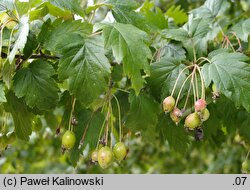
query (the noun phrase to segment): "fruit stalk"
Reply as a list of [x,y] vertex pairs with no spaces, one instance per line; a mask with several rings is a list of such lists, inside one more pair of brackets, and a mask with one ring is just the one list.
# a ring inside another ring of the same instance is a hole
[[185,85],[185,84],[192,75],[191,73],[185,80],[182,85],[178,94],[176,101],[175,107],[177,107],[180,96],[183,89]]
[[184,110],[185,110],[187,105],[190,94],[192,85],[191,80],[190,83],[187,96],[185,102],[184,106]]
[[191,66],[187,66],[182,70],[181,71],[178,76],[174,85],[173,89],[171,93],[171,95],[172,97],[174,93],[179,80],[183,72],[187,69],[193,67],[193,65],[189,65]]
[[68,126],[68,130],[72,131],[74,129],[71,128],[71,124],[72,116],[74,111],[76,99],[73,97],[72,102],[72,109],[71,109],[69,121]]
[[205,88],[204,79],[201,72],[200,67],[197,65],[194,66],[197,68],[197,69],[200,76],[201,81],[202,85],[202,94],[201,98],[205,100]]
[[118,111],[118,118],[119,122],[118,120],[119,124],[119,142],[121,142],[122,135],[122,131],[121,116],[121,111],[119,102],[116,96],[114,94],[113,96],[116,102]]

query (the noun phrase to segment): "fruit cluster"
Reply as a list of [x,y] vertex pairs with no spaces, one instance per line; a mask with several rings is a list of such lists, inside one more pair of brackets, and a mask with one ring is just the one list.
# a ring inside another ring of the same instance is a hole
[[111,150],[111,148],[107,146],[102,147],[98,150],[94,150],[91,155],[91,159],[92,163],[98,163],[104,169],[108,167],[112,162],[114,159],[114,158],[119,162],[125,159],[125,158],[127,154],[127,149],[124,143],[123,142],[119,142],[114,145],[113,150]]
[[[119,102],[115,95],[111,93],[111,87],[110,90],[105,96],[104,99],[104,103],[102,107],[101,112],[105,114],[106,116],[100,129],[99,136],[95,149],[91,153],[91,157],[90,161],[95,164],[98,163],[100,167],[104,169],[108,167],[114,160],[120,162],[126,158],[127,154],[127,148],[122,141],[122,133],[121,114]],[[74,111],[75,99],[73,99],[72,108],[70,117],[68,125],[68,130],[64,134],[62,138],[62,146],[63,152],[66,150],[70,150],[74,147],[76,142],[76,138],[73,130],[75,125],[76,127],[77,123],[76,118],[72,115]],[[113,143],[114,134],[114,130],[115,121],[112,109],[111,100],[113,97],[117,105],[118,113],[119,134],[119,138],[116,144]],[[82,139],[83,140],[86,134],[84,132]]]
[[[185,127],[186,127],[190,130],[192,130],[200,126],[201,126],[202,122],[206,121],[209,118],[210,114],[209,110],[206,107],[206,101],[202,99],[200,99],[196,101],[194,106],[195,108],[195,112],[192,113],[187,116],[185,120]],[[180,108],[175,107],[175,99],[171,96],[169,96],[165,98],[163,102],[163,108],[166,113],[170,112],[170,116],[174,123],[175,122],[177,124],[180,122],[183,116],[184,112],[179,109]]]
[[[208,109],[207,108],[207,103],[205,99],[205,88],[202,73],[200,72],[200,68],[198,65],[194,64],[195,65],[188,66],[181,71],[175,83],[174,87],[170,96],[166,97],[163,101],[163,109],[165,113],[170,113],[170,117],[175,124],[178,125],[183,117],[185,117],[185,122],[184,126],[185,126],[187,130],[195,130],[196,132],[195,138],[200,141],[202,137],[203,139],[203,134],[199,135],[202,131],[201,127],[203,122],[209,119],[210,113]],[[192,71],[182,84],[180,90],[178,94],[177,101],[173,96],[174,92],[176,88],[178,81],[183,73],[186,69],[192,69]],[[189,90],[188,90],[184,107],[181,109],[178,108],[178,102],[183,89],[185,85],[190,79],[190,81]],[[191,107],[188,116],[187,113],[188,112],[186,109],[187,103],[191,93],[191,89],[193,89],[194,103]],[[199,95],[199,89],[197,79],[197,72],[200,76],[201,86],[201,98]]]
[[[114,159],[114,158],[119,162],[123,160],[124,160],[127,155],[127,149],[124,143],[122,142],[118,142],[114,145],[113,150],[110,147],[106,146],[97,146],[101,148],[94,150],[91,154],[91,162],[93,163],[97,163],[104,169],[108,167],[112,162]],[[64,134],[62,138],[62,145],[63,149],[67,150],[71,150],[74,146],[76,141],[75,133],[70,130],[67,130]]]

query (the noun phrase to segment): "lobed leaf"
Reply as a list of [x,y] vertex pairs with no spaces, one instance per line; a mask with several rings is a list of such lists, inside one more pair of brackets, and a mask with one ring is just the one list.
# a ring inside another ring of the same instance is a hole
[[188,136],[185,132],[184,128],[179,125],[180,126],[176,126],[171,120],[170,117],[163,114],[163,115],[160,116],[158,126],[157,124],[157,129],[159,130],[161,138],[165,141],[167,140],[170,146],[171,147],[176,151],[182,154],[184,154],[186,151],[188,147],[189,141]]
[[141,93],[137,96],[136,97],[135,93],[130,93],[129,97],[130,107],[130,108],[126,122],[126,127],[128,127],[131,131],[135,132],[139,131],[141,132],[143,137],[145,136],[149,136],[154,137],[152,136],[158,121],[158,115],[160,111],[158,103],[155,102],[153,98],[145,93]]
[[113,54],[117,62],[119,63],[123,62],[123,66],[124,72],[130,78],[132,83],[132,87],[136,92],[138,94],[143,86],[144,80],[142,76],[141,71],[142,69],[146,74],[150,75],[149,69],[149,65],[148,60],[151,56],[151,52],[149,48],[146,44],[146,33],[131,25],[118,23],[114,23],[112,24],[108,24],[99,26],[103,29],[103,35],[106,49],[112,47]]
[[58,87],[56,81],[52,77],[55,73],[54,69],[50,64],[45,61],[41,60],[36,60],[31,63],[27,68],[23,68],[18,71],[15,75],[13,79],[14,80],[13,85],[14,92],[17,97],[20,98],[24,97],[25,101],[29,107],[33,108],[37,108],[41,110],[49,110],[53,108],[57,105],[58,97],[59,99],[58,92]]
[[74,94],[76,98],[80,100],[82,104],[88,106],[104,92],[107,86],[107,82],[106,79],[110,73],[110,65],[108,60],[105,55],[102,38],[98,36],[88,36],[92,31],[92,25],[78,21],[67,21],[62,23],[59,21],[52,25],[52,28],[50,33],[45,40],[44,44],[46,48],[61,55],[58,68],[58,75],[60,80],[69,79],[69,91]]
[[248,57],[243,54],[239,53],[231,53],[223,52],[225,53],[216,54],[212,57],[211,62],[204,65],[202,71],[204,78],[206,86],[209,86],[212,81],[214,82],[218,90],[222,93],[227,97],[234,101],[235,105],[238,107],[241,105],[250,112],[250,68],[249,64],[245,62],[249,59]]
[[12,63],[15,57],[16,53],[20,50],[22,50],[25,46],[29,32],[29,25],[28,20],[30,19],[26,16],[22,16],[20,19],[19,24],[19,26],[16,39],[13,47],[10,53],[8,58],[10,63]]
[[31,135],[32,131],[32,125],[33,115],[29,112],[27,107],[23,101],[15,96],[13,92],[12,93],[11,91],[6,94],[7,103],[4,104],[5,108],[6,111],[11,113],[14,121],[15,129],[15,130],[17,137],[23,140],[28,141],[29,139],[29,135]]

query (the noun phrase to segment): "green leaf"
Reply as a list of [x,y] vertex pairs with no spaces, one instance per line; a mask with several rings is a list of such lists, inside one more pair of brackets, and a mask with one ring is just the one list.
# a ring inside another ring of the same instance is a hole
[[[169,57],[164,56],[160,61],[152,63],[151,66],[151,75],[149,81],[150,86],[153,88],[153,91],[158,92],[162,92],[161,99],[165,96],[170,94],[173,88],[175,82],[179,74],[185,67],[185,65],[181,64],[179,60]],[[186,78],[187,71],[184,71],[181,75],[177,84],[178,84],[176,88],[175,95],[177,95],[176,93],[178,92],[182,84]]]
[[244,112],[245,111],[241,111],[238,113],[238,117],[237,120],[240,125],[240,135],[241,135],[247,138],[248,142],[250,141],[250,113]]
[[76,14],[81,15],[79,16],[84,16],[84,12],[83,7],[82,9],[79,2],[78,4],[78,0],[69,0],[71,1],[67,0],[48,0],[49,2],[58,7],[65,10],[69,10]]
[[[180,64],[170,72],[169,72],[167,77],[163,83],[162,86],[161,95],[161,99],[163,99],[171,94],[171,93],[173,89],[178,76],[180,77],[179,78],[178,83],[177,83],[175,91],[173,95],[176,97],[177,97],[182,85],[187,77],[188,73],[188,71],[186,70],[179,76],[180,73],[185,67],[185,65],[181,64]],[[185,85],[182,90],[182,92],[180,95],[180,101],[182,98],[188,90],[189,88],[190,80],[188,80],[188,81]]]
[[224,0],[206,0],[205,4],[203,5],[206,7],[210,10],[211,13],[214,17],[217,16],[217,15],[219,12],[221,8],[223,1]]
[[8,88],[10,88],[12,80],[12,76],[15,70],[16,65],[15,64],[11,64],[8,60],[4,65],[1,73],[3,80],[5,84]]
[[[76,166],[83,148],[86,148],[87,145],[89,145],[90,151],[94,149],[96,147],[98,140],[100,129],[101,131],[102,124],[105,118],[102,114],[98,112],[94,113],[88,110],[81,110],[76,116],[78,123],[76,127],[75,128],[76,139],[76,143],[74,147],[70,153],[70,159],[73,166]],[[81,146],[82,148],[79,149],[80,142],[82,143]],[[83,137],[84,133],[85,135],[83,139]],[[80,141],[83,140],[82,142]]]
[[144,19],[146,22],[146,26],[147,24],[151,31],[154,30],[164,29],[168,27],[168,21],[165,17],[165,16],[162,12],[160,8],[156,7],[155,6],[155,11],[153,11],[149,9],[148,10],[146,9],[142,10],[142,14],[143,14],[145,18]]
[[105,6],[111,9],[114,7],[110,4],[104,3],[100,3],[90,6],[89,5],[86,9],[86,14],[89,14],[93,11],[95,11],[101,7]]
[[176,59],[183,60],[186,58],[186,53],[181,44],[167,43],[164,47],[160,49],[160,53],[161,57],[167,56],[165,57],[171,57]]
[[130,107],[130,108],[126,122],[126,127],[128,127],[131,131],[135,132],[140,131],[142,134],[142,136],[150,136],[150,135],[146,133],[150,133],[152,138],[153,133],[150,131],[154,131],[156,125],[158,121],[158,115],[160,111],[159,106],[159,104],[154,101],[153,97],[150,96],[145,93],[141,93],[137,96],[136,97],[135,93],[130,93],[129,97]]
[[30,19],[26,16],[22,16],[19,21],[19,28],[16,36],[17,36],[13,47],[8,58],[10,63],[14,60],[15,56],[18,51],[18,50],[22,50],[25,46],[27,39],[29,31],[29,25],[28,20]]
[[241,21],[232,27],[231,31],[235,32],[237,37],[246,42],[248,41],[248,37],[250,34],[250,19],[246,19],[248,20]]
[[177,5],[174,5],[170,7],[165,14],[169,17],[172,18],[173,18],[174,21],[177,25],[182,24],[188,21],[188,17],[187,15],[181,7],[180,5],[176,6]]
[[43,15],[48,13],[56,17],[66,18],[70,18],[71,17],[72,19],[72,15],[71,11],[67,10],[63,10],[57,6],[54,5],[48,2],[45,2],[43,3],[35,9],[30,12],[30,19],[33,19],[37,17],[43,16]]
[[14,94],[13,92],[9,92],[7,95],[6,93],[7,103],[4,104],[6,111],[11,113],[14,121],[15,129],[15,130],[17,137],[23,140],[28,141],[29,139],[29,135],[31,135],[32,129],[31,131],[32,125],[32,121],[33,115],[29,112],[27,107],[22,100],[18,99]]
[[5,95],[5,89],[3,84],[1,82],[0,84],[0,103],[5,102],[7,101]]
[[208,21],[202,18],[193,18],[191,14],[189,17],[188,23],[183,26],[183,27],[187,32],[188,30],[189,37],[195,40],[205,37],[209,31],[209,26]]
[[218,14],[222,6],[223,2],[223,0],[206,0],[206,1],[203,6],[199,7],[200,8],[195,9],[192,11],[190,12],[192,13],[202,18],[202,17],[205,18],[215,18]]
[[185,153],[188,147],[189,141],[188,136],[185,132],[184,128],[179,125],[180,126],[176,126],[171,120],[170,117],[164,114],[160,116],[158,126],[157,124],[157,128],[160,132],[161,137],[164,141],[167,140],[171,148],[180,153],[183,154]]
[[55,73],[54,69],[50,64],[45,61],[40,60],[36,60],[31,63],[27,68],[23,68],[18,71],[15,75],[13,80],[14,80],[13,86],[15,94],[18,98],[24,97],[26,102],[29,107],[33,108],[37,108],[41,110],[47,110],[51,109],[55,107],[59,98],[57,93],[58,89],[57,85],[55,81],[52,77]]
[[134,0],[122,0],[124,1],[116,0],[108,0],[107,2],[112,5],[113,5],[113,8],[116,9],[117,14],[118,13],[122,13],[124,9],[125,10],[133,10],[137,9],[140,5]]
[[19,15],[23,15],[27,13],[29,9],[29,2],[20,2],[19,0],[15,2],[15,5],[17,9]]
[[133,0],[122,0],[124,1],[116,0],[109,0],[108,3],[112,5],[112,14],[117,22],[121,23],[134,25],[142,30],[147,31],[149,30],[148,24],[145,18],[140,12],[136,12],[135,9],[137,9],[139,6],[140,5]]
[[45,47],[53,52],[56,52],[62,55],[59,62],[58,71],[58,75],[60,80],[69,79],[69,91],[74,94],[77,99],[81,101],[84,105],[88,106],[106,90],[107,84],[106,79],[110,73],[110,65],[108,60],[105,55],[102,38],[98,36],[87,37],[88,34],[92,32],[92,26],[86,23],[82,23],[79,21],[68,21],[63,23],[54,23],[50,33],[46,39],[45,44],[44,42]]
[[[62,23],[62,21],[61,20],[57,20],[51,25],[49,21],[45,23],[41,32],[39,35],[39,41],[44,42],[44,44],[45,48],[53,52],[59,53],[63,53],[61,52],[65,51],[60,48],[62,47],[64,49],[70,48],[70,46],[75,46],[80,45],[77,43],[83,43],[84,38],[88,36],[92,33],[92,25],[88,23],[83,23],[79,20],[75,21],[66,21]],[[80,39],[80,42],[76,41]]]
[[23,50],[23,53],[26,59],[33,54],[33,51],[37,48],[38,44],[36,36],[33,32],[29,32],[29,34],[27,40],[27,41]]
[[93,37],[85,40],[77,41],[71,46],[64,48],[63,56],[60,60],[58,71],[59,77],[60,79],[64,79],[69,78],[69,89],[83,104],[88,105],[94,101],[97,98],[105,91],[107,84],[106,80],[105,80],[110,72],[110,65],[107,58],[105,56],[103,46],[102,39],[98,37]]
[[164,30],[162,34],[165,35],[166,38],[169,38],[177,41],[198,40],[206,36],[209,31],[209,27],[208,22],[204,20],[201,18],[194,18],[191,16],[189,16],[189,20],[182,28],[176,29],[168,29]]
[[[216,104],[209,104],[208,109],[210,113],[210,116],[208,120],[203,123],[203,125],[204,139],[208,139],[212,137],[212,136],[216,136],[218,130],[221,126],[221,122],[219,122],[225,118],[225,113],[227,112],[217,111],[221,109],[222,108],[218,109],[218,108],[220,104],[218,106],[218,102],[217,100]],[[227,108],[228,110],[228,107]]]
[[146,39],[146,33],[131,25],[118,23],[112,23],[114,24],[100,25],[103,30],[103,35],[105,43],[105,47],[107,48],[111,47],[115,58],[118,63],[123,62],[123,66],[125,74],[131,79],[132,83],[132,87],[136,92],[138,94],[143,86],[144,80],[142,77],[141,70],[143,70],[146,74],[150,75],[149,69],[149,65],[148,60],[151,56],[151,52],[149,48],[145,43]]
[[49,13],[49,10],[47,6],[39,6],[41,7],[37,7],[36,9],[30,11],[30,21],[37,20],[37,19],[41,19]]
[[162,34],[166,36],[166,38],[168,38],[178,41],[184,41],[189,40],[189,35],[187,31],[182,28],[178,28],[180,29],[168,29],[164,30]]
[[250,67],[246,62],[249,58],[243,54],[239,53],[220,53],[212,57],[211,62],[204,65],[202,71],[204,78],[206,86],[208,86],[212,81],[216,84],[217,89],[227,97],[234,101],[235,105],[238,107],[241,105],[248,111],[250,112]]
[[0,6],[0,14],[2,12],[6,12],[6,10],[13,11],[14,7],[14,5],[13,0],[0,0],[0,4],[3,6]]

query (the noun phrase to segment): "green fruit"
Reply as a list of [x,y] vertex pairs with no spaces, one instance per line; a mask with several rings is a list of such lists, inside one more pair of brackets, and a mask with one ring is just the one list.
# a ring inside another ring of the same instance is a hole
[[76,139],[75,135],[72,131],[68,130],[67,130],[63,136],[62,139],[62,146],[66,149],[72,149],[74,147]]
[[116,143],[113,149],[113,151],[115,158],[119,161],[125,160],[123,159],[126,157],[127,153],[127,149],[124,143],[120,142]]
[[175,103],[175,99],[171,96],[169,96],[165,98],[163,102],[163,108],[164,112],[169,112],[173,110],[174,108]]
[[98,162],[100,166],[104,169],[108,167],[112,162],[113,158],[113,154],[110,148],[106,146],[104,147],[102,147],[98,152]]
[[197,112],[195,112],[190,114],[186,117],[185,121],[185,125],[188,129],[192,130],[200,126],[201,122],[200,118]]
[[245,160],[242,164],[242,171],[243,171],[247,172],[249,167],[247,160],[246,162]]
[[7,144],[10,144],[14,143],[15,139],[16,141],[16,136],[14,131],[10,132],[7,134]]
[[173,122],[175,122],[177,124],[180,122],[182,114],[180,109],[176,108],[174,108],[174,109],[170,114],[170,116]]
[[205,121],[209,119],[210,115],[210,113],[208,109],[207,108],[201,112],[201,121]]
[[96,150],[94,150],[91,155],[91,158],[92,162],[97,162],[98,160],[98,151]]

